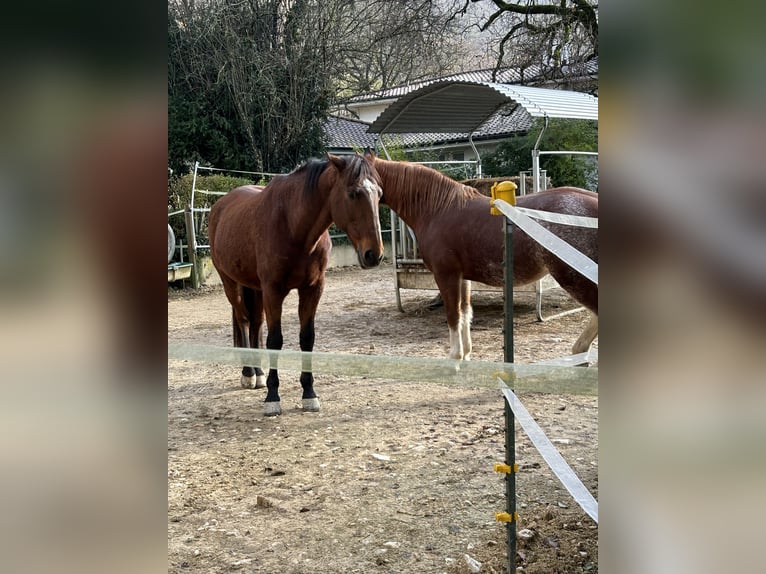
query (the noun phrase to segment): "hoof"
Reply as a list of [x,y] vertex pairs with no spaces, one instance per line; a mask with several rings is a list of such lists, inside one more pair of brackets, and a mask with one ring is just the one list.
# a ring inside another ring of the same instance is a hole
[[318,398],[303,398],[302,401],[302,408],[304,412],[316,412],[320,410],[320,403]]
[[264,416],[274,416],[281,415],[281,405],[280,401],[273,401],[269,402],[264,402]]
[[265,374],[263,375],[249,376],[241,375],[241,386],[244,388],[251,389],[253,388],[257,389],[266,387],[266,378]]

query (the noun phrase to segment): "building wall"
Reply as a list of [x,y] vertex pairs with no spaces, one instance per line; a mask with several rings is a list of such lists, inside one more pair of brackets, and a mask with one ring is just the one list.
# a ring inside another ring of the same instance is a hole
[[390,104],[396,100],[384,100],[386,101],[349,105],[348,108],[357,114],[359,120],[370,123],[376,120]]

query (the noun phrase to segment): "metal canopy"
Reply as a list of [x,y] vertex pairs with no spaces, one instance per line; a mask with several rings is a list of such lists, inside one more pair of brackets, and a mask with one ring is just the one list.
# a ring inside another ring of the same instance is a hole
[[401,97],[387,108],[367,129],[371,133],[473,133],[502,107],[509,104],[520,106],[532,117],[564,118],[598,120],[598,98],[589,94],[569,91],[485,82],[463,82],[445,81],[431,84]]

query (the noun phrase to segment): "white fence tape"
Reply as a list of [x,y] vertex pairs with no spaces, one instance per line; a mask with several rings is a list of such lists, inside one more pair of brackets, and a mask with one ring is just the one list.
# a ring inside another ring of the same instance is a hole
[[598,228],[598,218],[570,215],[530,209],[516,206],[518,211],[532,218],[559,224],[581,227],[592,228]]
[[[582,482],[577,476],[529,413],[511,389],[506,387],[502,391],[517,420],[533,444],[545,461],[567,490],[581,507],[594,521],[598,524],[598,503]],[[506,386],[501,380],[501,388]],[[512,428],[505,432],[513,432]]]
[[[307,370],[330,373],[334,375],[363,377],[385,381],[428,382],[472,388],[498,388],[498,384],[521,426],[549,466],[588,515],[598,522],[597,503],[537,424],[506,383],[510,382],[516,391],[555,394],[597,395],[598,386],[598,369],[582,367],[568,367],[409,357],[364,355],[239,348],[183,343],[168,343],[168,357],[170,361],[194,361],[235,367],[274,364],[285,370]],[[170,364],[169,368],[184,369],[183,364]]]
[[[497,376],[512,383],[517,392],[531,392],[551,394],[598,395],[598,372],[596,368],[517,364],[482,361],[459,361],[452,359],[348,354],[281,350],[251,349],[184,343],[168,343],[168,360],[184,360],[236,367],[246,365],[268,367],[273,359],[277,361],[279,369],[299,371],[310,365],[310,370],[316,373],[379,379],[386,383],[393,381],[410,382],[430,382],[461,387],[497,389]],[[184,368],[181,364],[172,368]]]
[[578,272],[597,285],[598,281],[598,264],[533,220],[519,211],[516,207],[500,199],[494,201],[494,206],[502,212],[505,216],[536,241]]

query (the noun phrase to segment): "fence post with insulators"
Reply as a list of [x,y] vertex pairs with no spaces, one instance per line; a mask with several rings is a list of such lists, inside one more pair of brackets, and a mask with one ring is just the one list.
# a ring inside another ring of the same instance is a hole
[[[490,211],[492,215],[503,216],[504,243],[504,280],[505,284],[504,295],[504,363],[514,363],[513,326],[513,255],[512,224],[494,205],[495,200],[502,200],[511,205],[515,205],[515,195],[517,187],[512,181],[496,182],[491,189]],[[515,574],[516,536],[516,525],[517,521],[515,487],[515,473],[518,467],[515,461],[515,422],[513,413],[508,403],[504,400],[506,428],[505,432],[506,454],[506,460],[500,471],[496,466],[496,471],[505,473],[507,512],[496,514],[496,519],[506,523],[508,552],[508,574]]]

